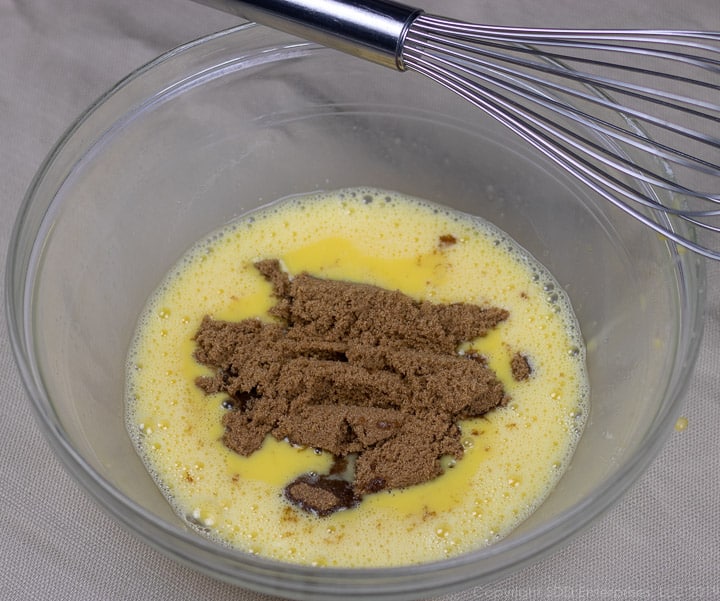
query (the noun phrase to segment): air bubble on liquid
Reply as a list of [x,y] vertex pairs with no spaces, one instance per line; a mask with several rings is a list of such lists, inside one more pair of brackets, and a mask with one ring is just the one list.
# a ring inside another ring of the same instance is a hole
[[449,530],[445,527],[441,527],[437,528],[435,533],[438,538],[446,539],[449,535]]
[[201,514],[200,509],[196,508],[190,513],[185,513],[185,519],[187,523],[196,529],[206,533],[210,531],[208,527],[201,518]]

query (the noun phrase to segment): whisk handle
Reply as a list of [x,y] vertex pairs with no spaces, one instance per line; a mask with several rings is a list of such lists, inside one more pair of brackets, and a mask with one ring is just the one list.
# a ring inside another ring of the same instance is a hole
[[401,51],[407,28],[422,11],[390,0],[365,0],[361,2],[346,0],[193,0],[196,2],[297,36],[398,70],[404,70],[401,59]]

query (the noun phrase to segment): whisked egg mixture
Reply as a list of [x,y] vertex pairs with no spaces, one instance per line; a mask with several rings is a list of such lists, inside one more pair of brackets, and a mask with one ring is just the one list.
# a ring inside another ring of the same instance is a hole
[[[196,244],[166,277],[142,313],[128,358],[126,404],[127,429],[148,470],[178,514],[194,528],[220,542],[249,552],[299,564],[364,567],[405,565],[441,559],[487,545],[504,536],[538,507],[554,486],[568,464],[584,425],[589,392],[582,338],[568,299],[550,274],[506,235],[487,222],[425,201],[373,189],[352,189],[286,199],[238,220]],[[260,450],[245,458],[224,447],[222,417],[225,411],[222,395],[206,396],[193,381],[209,371],[193,360],[193,337],[204,315],[230,321],[262,317],[275,302],[269,285],[252,265],[255,260],[278,257],[291,275],[305,271],[319,277],[368,283],[434,302],[463,302],[507,308],[511,316],[485,337],[472,341],[463,350],[480,352],[503,383],[511,402],[478,418],[461,422],[464,458],[444,460],[444,475],[414,487],[366,495],[357,507],[320,518],[290,505],[283,494],[284,486],[306,472],[328,473],[333,461],[332,456],[268,437]],[[509,361],[518,350],[529,359],[533,374],[525,381],[514,381]]]

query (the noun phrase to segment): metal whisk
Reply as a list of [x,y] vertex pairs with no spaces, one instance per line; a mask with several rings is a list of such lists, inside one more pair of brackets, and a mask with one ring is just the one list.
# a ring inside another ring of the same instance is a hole
[[[491,115],[611,203],[674,242],[711,259],[720,259],[720,130],[720,32],[644,30],[597,30],[535,29],[478,25],[426,14],[421,10],[385,0],[195,0],[195,1],[401,71],[414,71],[429,77]],[[709,233],[692,240],[678,225],[681,220]]]

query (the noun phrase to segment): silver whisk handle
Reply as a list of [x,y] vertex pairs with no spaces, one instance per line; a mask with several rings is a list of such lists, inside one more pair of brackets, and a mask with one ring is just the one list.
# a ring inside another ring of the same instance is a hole
[[361,2],[342,0],[195,0],[193,1],[291,34],[397,70],[404,70],[401,59],[402,46],[408,26],[423,11],[389,0],[365,0]]

